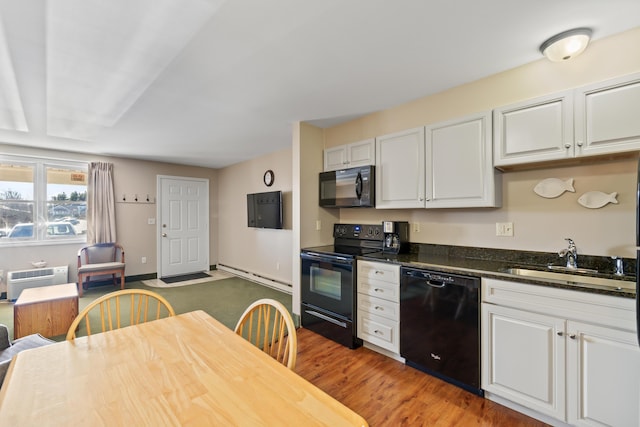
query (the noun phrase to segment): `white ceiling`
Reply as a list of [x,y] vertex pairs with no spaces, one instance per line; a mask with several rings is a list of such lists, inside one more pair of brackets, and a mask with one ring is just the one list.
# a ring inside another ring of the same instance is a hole
[[186,0],[0,0],[0,142],[30,146],[219,168],[291,146],[292,122],[307,121],[322,127],[391,107],[540,59],[539,46],[545,39],[564,30],[584,26],[594,28],[594,40],[640,26],[640,0]]

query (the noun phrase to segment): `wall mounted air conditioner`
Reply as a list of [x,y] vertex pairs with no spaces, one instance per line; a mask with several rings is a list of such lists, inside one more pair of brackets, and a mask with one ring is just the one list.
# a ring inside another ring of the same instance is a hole
[[52,285],[68,283],[68,266],[61,266],[59,267],[50,267],[26,270],[8,272],[7,277],[7,299],[10,301],[16,301],[23,289]]

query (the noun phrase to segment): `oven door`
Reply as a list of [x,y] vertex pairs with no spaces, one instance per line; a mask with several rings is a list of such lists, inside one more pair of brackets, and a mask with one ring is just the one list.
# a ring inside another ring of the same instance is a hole
[[301,252],[301,302],[336,314],[349,320],[353,320],[354,304],[354,281],[353,268],[354,262],[353,258],[328,255],[311,252]]

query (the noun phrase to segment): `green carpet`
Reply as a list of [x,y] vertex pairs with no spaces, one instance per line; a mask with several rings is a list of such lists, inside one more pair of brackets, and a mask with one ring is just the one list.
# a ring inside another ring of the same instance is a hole
[[[253,301],[263,298],[271,298],[281,302],[291,311],[291,295],[255,283],[238,277],[225,279],[179,287],[160,288],[147,286],[139,282],[127,282],[125,287],[145,289],[158,293],[168,300],[177,314],[198,310],[203,310],[231,329],[233,329],[242,313]],[[88,303],[103,295],[117,289],[111,285],[87,289],[79,300],[79,310],[83,309]],[[13,304],[5,300],[0,300],[0,322],[8,326],[9,330],[9,336],[13,338]],[[58,340],[64,339],[64,336],[52,338]]]

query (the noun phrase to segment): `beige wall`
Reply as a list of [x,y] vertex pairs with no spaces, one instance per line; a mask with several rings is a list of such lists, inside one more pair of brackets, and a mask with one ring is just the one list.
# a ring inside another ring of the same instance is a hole
[[[554,252],[566,246],[563,237],[572,237],[576,242],[579,253],[595,255],[614,255],[635,258],[635,205],[636,159],[627,159],[564,167],[558,166],[502,173],[503,207],[494,209],[453,209],[439,210],[413,209],[403,210],[341,209],[339,221],[344,222],[378,223],[383,220],[404,220],[420,223],[420,233],[410,232],[410,240],[415,242]],[[427,124],[442,121],[526,99],[640,71],[640,55],[632,54],[640,44],[640,28],[592,43],[584,54],[567,63],[552,63],[543,59],[527,65],[380,112],[325,130],[325,147],[335,146]],[[576,193],[567,193],[556,199],[544,199],[534,194],[533,189],[539,181],[551,177],[565,179],[574,178]],[[594,190],[606,192],[618,192],[618,205],[610,204],[600,209],[586,209],[577,203],[578,197],[585,192]],[[514,222],[514,237],[495,237],[495,222]]]
[[[218,263],[249,272],[291,285],[292,258],[292,149],[286,149],[219,170],[218,217],[219,239],[217,243],[219,250]],[[248,228],[247,223],[246,194],[270,191],[283,191],[283,230]],[[274,185],[267,188],[263,182],[263,173],[269,169],[273,170],[275,175]]]
[[[216,264],[218,256],[217,237],[217,171],[213,169],[111,157],[105,157],[56,151],[34,149],[12,145],[0,145],[0,151],[5,154],[23,155],[81,161],[106,161],[114,164],[114,189],[118,202],[125,193],[128,200],[133,200],[134,194],[145,199],[147,194],[156,199],[156,175],[203,178],[209,180],[210,202],[209,210],[210,232],[210,264]],[[125,248],[127,276],[156,273],[157,269],[156,242],[156,225],[148,225],[148,218],[157,218],[157,204],[136,203],[118,203],[116,205],[116,223],[118,240]],[[36,260],[46,260],[50,266],[69,265],[69,281],[75,281],[77,277],[76,262],[77,251],[83,244],[74,244],[0,247],[0,269],[7,271],[32,268],[30,262]],[[146,265],[141,262],[142,256],[147,258]]]

